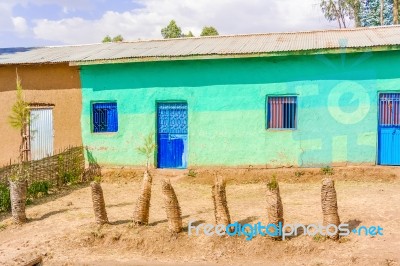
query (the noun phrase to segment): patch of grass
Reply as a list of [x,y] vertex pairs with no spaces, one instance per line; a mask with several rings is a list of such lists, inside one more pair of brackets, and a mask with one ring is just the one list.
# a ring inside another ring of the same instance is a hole
[[102,179],[102,177],[100,176],[95,176],[93,179],[93,181],[97,183],[101,183]]
[[74,184],[78,183],[79,179],[78,181],[79,177],[78,176],[72,173],[66,172],[63,175],[63,182],[66,184]]
[[8,227],[6,226],[8,225],[0,223],[0,231],[4,230]]
[[91,231],[91,234],[94,238],[101,239],[105,237],[105,234],[103,232],[102,233],[100,229],[96,229],[98,230]]
[[304,171],[297,171],[293,174],[297,177],[300,177],[306,174],[305,173]]
[[327,175],[333,175],[334,173],[334,169],[332,167],[328,166],[321,168],[321,170],[322,174]]
[[278,183],[275,175],[274,174],[267,184],[268,189],[273,190],[277,189],[278,187]]
[[194,171],[196,170],[190,169],[188,173],[189,178],[190,177],[194,177],[192,178],[196,177],[197,173]]
[[50,187],[50,183],[47,181],[36,181],[38,182],[34,182],[29,186],[27,191],[28,197],[36,198],[41,197],[47,195]]
[[10,191],[8,186],[1,184],[0,185],[0,212],[7,212],[11,210],[11,206]]
[[342,237],[340,238],[339,238],[338,242],[341,243],[345,243],[351,241],[349,237]]
[[313,240],[317,242],[322,242],[326,241],[327,237],[320,234],[317,234],[313,236]]
[[31,198],[27,198],[26,201],[26,205],[28,206],[33,204],[33,200]]

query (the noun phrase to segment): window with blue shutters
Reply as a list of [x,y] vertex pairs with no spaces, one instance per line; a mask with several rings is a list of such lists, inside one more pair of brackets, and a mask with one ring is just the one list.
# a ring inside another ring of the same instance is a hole
[[104,132],[118,132],[118,121],[117,102],[109,102],[107,103],[92,103],[92,124],[93,132],[97,133]]
[[293,96],[285,96],[283,97],[268,97],[267,104],[267,128],[274,129],[296,129],[297,125],[297,97]]

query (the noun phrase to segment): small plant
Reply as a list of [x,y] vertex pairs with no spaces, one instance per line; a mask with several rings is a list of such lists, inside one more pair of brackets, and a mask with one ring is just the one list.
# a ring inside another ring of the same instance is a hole
[[352,240],[348,237],[342,237],[340,238],[339,239],[339,243],[345,243],[350,241]]
[[320,234],[317,234],[313,236],[313,240],[317,242],[324,242],[326,240],[326,236],[324,236]]
[[294,173],[296,177],[300,177],[306,174],[305,173],[304,171],[297,171]]
[[27,146],[29,137],[28,134],[30,118],[30,114],[29,103],[25,101],[23,93],[22,83],[16,70],[16,100],[13,105],[8,120],[10,126],[18,130],[20,134],[19,159],[19,164],[10,170],[12,170],[10,180],[11,209],[14,222],[21,224],[26,222],[26,218],[25,207],[27,184],[26,180],[28,171],[24,168],[23,162],[28,160]]
[[102,229],[98,228],[95,230],[91,231],[91,235],[95,238],[97,239],[101,239],[105,237],[105,233],[101,232],[101,230]]
[[328,166],[321,168],[321,172],[325,175],[333,175],[334,173],[334,171],[332,167]]
[[33,200],[30,198],[26,198],[25,204],[28,206],[33,204]]
[[46,195],[48,195],[48,192],[50,187],[50,183],[47,181],[35,181],[37,182],[33,182],[28,188],[28,192],[27,190],[28,197],[36,198],[39,197]]
[[189,178],[190,177],[194,177],[192,178],[196,177],[197,173],[196,174],[195,170],[190,169],[188,173]]
[[0,212],[6,212],[11,210],[11,206],[10,191],[8,187],[2,184],[0,184]]
[[152,132],[145,137],[144,138],[144,142],[143,146],[137,147],[137,151],[142,155],[146,157],[146,168],[148,171],[149,167],[150,159],[154,152],[157,147],[157,146],[154,141],[153,134]]
[[8,225],[0,223],[0,231],[4,230],[8,227],[6,226]]
[[150,159],[155,150],[157,146],[154,142],[153,133],[149,133],[144,139],[144,143],[142,147],[137,147],[137,151],[142,155],[146,156],[146,171],[144,172],[141,191],[137,200],[133,214],[133,223],[136,225],[148,225],[149,215],[150,203],[151,197],[152,177],[149,171],[149,167]]
[[267,184],[267,187],[271,190],[275,190],[278,188],[278,184],[275,173]]
[[[267,206],[268,222],[270,224],[274,224],[278,226],[280,223],[283,227],[284,221],[283,214],[283,206],[282,201],[280,195],[279,185],[278,183],[275,175],[274,174],[268,183],[267,182],[266,199]],[[281,239],[280,237],[276,237],[273,239]]]
[[102,177],[100,176],[95,176],[93,179],[93,181],[97,183],[101,183],[102,179]]
[[74,184],[78,183],[79,179],[78,181],[78,176],[74,175],[73,173],[65,172],[64,174],[63,172],[63,177],[62,179],[65,185],[66,184]]

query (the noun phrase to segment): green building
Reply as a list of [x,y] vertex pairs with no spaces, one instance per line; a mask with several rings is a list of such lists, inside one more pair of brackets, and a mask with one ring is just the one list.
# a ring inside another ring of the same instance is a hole
[[367,164],[400,165],[400,26],[291,33],[279,33],[192,38],[100,44],[72,48],[75,52],[65,60],[72,66],[79,66],[82,91],[82,108],[81,123],[83,143],[97,162],[102,165],[117,166],[135,166],[145,164],[145,160],[135,149],[143,143],[143,137],[152,134],[158,146],[152,161],[158,168],[181,168],[211,166],[298,166],[303,167],[348,164]]

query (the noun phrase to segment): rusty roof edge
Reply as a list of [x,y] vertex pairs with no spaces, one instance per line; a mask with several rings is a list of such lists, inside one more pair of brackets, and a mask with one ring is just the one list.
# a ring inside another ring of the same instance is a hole
[[400,45],[382,45],[378,46],[352,47],[345,48],[317,49],[307,50],[285,51],[258,53],[223,54],[197,55],[175,56],[165,56],[143,57],[133,57],[110,59],[88,60],[73,61],[69,62],[69,66],[80,66],[91,65],[110,64],[144,62],[169,61],[203,60],[222,59],[249,58],[268,57],[291,56],[309,55],[328,54],[358,53],[367,52],[372,52],[395,51],[400,50]]

